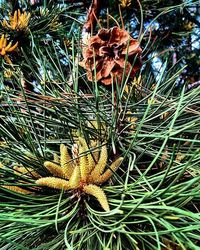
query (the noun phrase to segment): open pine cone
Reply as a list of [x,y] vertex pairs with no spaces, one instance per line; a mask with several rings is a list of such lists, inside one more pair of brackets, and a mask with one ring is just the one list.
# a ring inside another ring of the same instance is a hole
[[79,64],[86,69],[87,73],[88,80],[92,81],[95,74],[95,67],[96,69],[96,80],[100,81],[106,85],[110,85],[112,82],[112,78],[119,83],[121,82],[124,70],[125,70],[125,76],[127,77],[130,71],[130,78],[133,78],[136,72],[140,69],[141,65],[141,57],[140,57],[142,50],[139,46],[139,42],[131,37],[129,33],[126,31],[117,27],[114,27],[110,29],[100,29],[97,35],[90,37],[88,41],[88,44],[83,47],[83,61]]

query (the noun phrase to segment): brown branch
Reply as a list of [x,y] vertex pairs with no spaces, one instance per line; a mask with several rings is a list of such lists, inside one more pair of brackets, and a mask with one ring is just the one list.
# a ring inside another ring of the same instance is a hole
[[87,15],[87,19],[83,27],[83,32],[91,33],[92,31],[95,27],[100,10],[100,0],[92,0],[92,2],[89,8]]

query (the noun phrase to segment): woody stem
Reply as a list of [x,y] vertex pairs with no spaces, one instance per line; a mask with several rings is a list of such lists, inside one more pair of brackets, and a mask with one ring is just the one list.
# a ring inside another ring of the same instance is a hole
[[91,33],[92,31],[95,27],[97,20],[100,10],[100,0],[92,0],[92,2],[89,8],[87,15],[87,19],[83,27],[83,32]]

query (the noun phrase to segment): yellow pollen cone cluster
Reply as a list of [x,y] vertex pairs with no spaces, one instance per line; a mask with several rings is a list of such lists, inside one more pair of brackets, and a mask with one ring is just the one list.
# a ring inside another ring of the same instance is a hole
[[31,168],[27,168],[22,166],[14,166],[13,169],[14,169],[14,173],[20,175],[24,175],[28,177],[40,178],[41,177],[36,171]]
[[17,48],[18,44],[18,42],[17,42],[13,45],[12,46],[12,42],[8,43],[7,39],[4,34],[3,34],[0,39],[0,54],[1,56],[5,56],[8,52],[12,52],[13,51]]
[[2,187],[15,192],[17,193],[24,194],[31,194],[34,192],[26,190],[17,186],[5,185],[2,186]]
[[130,6],[131,4],[131,0],[121,0],[120,3],[120,5],[122,8],[126,8]]
[[17,30],[17,31],[21,30],[25,30],[27,29],[30,18],[30,13],[25,13],[27,12],[21,13],[19,9],[15,11],[13,17],[11,14],[9,17],[9,21],[8,21],[5,19],[3,20],[2,25],[5,28],[13,30]]
[[[14,166],[14,173],[18,175],[25,175],[30,177],[29,175],[31,172],[32,176],[34,176],[38,178],[40,177],[40,175],[34,171],[32,170],[34,169],[29,168]],[[3,188],[13,191],[17,193],[23,194],[27,195],[25,194],[33,194],[33,191],[29,190],[27,190],[18,186],[10,185],[2,185]],[[4,166],[4,165],[0,163],[0,168],[3,168]],[[24,183],[26,183],[25,181]]]
[[[110,210],[107,198],[103,190],[98,186],[107,181],[118,168],[124,158],[120,157],[115,161],[113,162],[109,168],[105,170],[108,158],[106,145],[102,145],[100,153],[98,149],[94,152],[95,146],[97,149],[97,142],[92,144],[93,147],[91,151],[90,144],[89,146],[83,137],[79,137],[78,141],[78,145],[79,151],[78,153],[79,161],[72,158],[69,154],[66,146],[61,143],[60,150],[60,161],[58,164],[58,156],[53,158],[57,160],[53,162],[48,161],[44,163],[45,168],[49,170],[52,173],[53,177],[43,177],[36,180],[36,184],[58,189],[69,190],[78,189],[80,191],[93,196],[97,199],[101,206],[106,212]],[[98,159],[96,153],[98,150]]]

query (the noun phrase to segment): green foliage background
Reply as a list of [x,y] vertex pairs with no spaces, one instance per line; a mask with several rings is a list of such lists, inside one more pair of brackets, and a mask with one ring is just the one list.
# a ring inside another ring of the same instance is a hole
[[[192,1],[150,1],[132,1],[130,7],[121,10],[125,27],[135,38],[139,37],[143,51],[143,67],[136,77],[141,76],[141,84],[135,84],[127,78],[115,90],[113,85],[109,89],[96,82],[88,82],[85,71],[76,63],[77,55],[81,55],[80,43],[82,26],[86,18],[86,8],[90,6],[90,1],[41,1],[32,6],[28,1],[12,1],[1,1],[0,17],[1,21],[18,7],[31,13],[28,32],[7,31],[1,26],[0,35],[6,33],[11,41],[20,41],[18,50],[10,56],[13,64],[9,66],[1,56],[0,148],[0,162],[4,165],[0,169],[0,249],[115,249],[184,249],[199,249],[200,217],[199,211],[200,193],[200,150],[200,110],[199,106],[200,96],[200,87],[192,88],[192,84],[199,81],[198,71],[199,67],[198,50],[193,39],[198,32],[198,2]],[[66,193],[45,188],[42,192],[36,191],[34,195],[25,195],[14,192],[3,187],[7,185],[19,186],[28,190],[35,185],[35,179],[14,173],[13,166],[21,164],[34,169],[43,176],[50,176],[43,166],[44,160],[51,160],[53,152],[58,152],[60,143],[64,143],[70,149],[74,142],[75,131],[82,133],[88,142],[90,137],[102,142],[107,139],[109,154],[109,163],[119,155],[125,157],[122,165],[109,182],[103,186],[111,208],[110,212],[103,212],[95,200],[86,196],[78,200],[71,192]],[[104,27],[113,27],[119,19],[118,1],[102,1],[99,23]],[[157,78],[153,64],[156,52],[162,63]],[[193,24],[191,30],[186,30],[189,22]],[[73,83],[71,87],[68,83],[71,75]],[[97,121],[98,127],[92,125],[93,120]],[[5,76],[7,71],[11,73],[10,77]],[[100,28],[98,24],[94,33]],[[108,12],[113,18],[108,18]],[[70,41],[70,45],[64,41]]]

